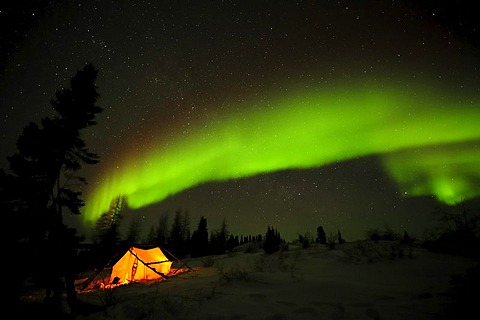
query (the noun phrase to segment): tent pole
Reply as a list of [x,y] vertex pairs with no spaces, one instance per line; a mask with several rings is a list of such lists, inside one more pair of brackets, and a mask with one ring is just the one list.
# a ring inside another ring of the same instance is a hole
[[161,250],[164,250],[175,259],[179,262],[183,264],[172,274],[174,274],[180,269],[184,266],[186,266],[189,270],[193,271],[193,269],[189,266],[188,266],[186,262],[183,262],[183,261],[179,259],[174,255],[166,249],[165,248],[161,248]]
[[86,288],[97,276],[99,274],[104,270],[108,268],[109,264],[110,265],[114,258],[118,256],[121,252],[121,250],[120,250],[113,256],[110,259],[104,267],[96,270],[92,275],[83,282],[82,286],[81,291],[85,290]]
[[164,279],[168,279],[169,277],[162,273],[157,271],[156,269],[150,266],[141,259],[130,249],[129,250],[132,255],[133,255],[142,263],[147,267],[164,278]]

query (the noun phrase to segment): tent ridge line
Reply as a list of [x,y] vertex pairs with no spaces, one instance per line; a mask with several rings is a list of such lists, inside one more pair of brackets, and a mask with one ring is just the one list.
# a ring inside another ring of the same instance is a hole
[[180,269],[184,266],[186,266],[190,271],[194,271],[193,270],[189,265],[188,267],[187,263],[179,259],[165,248],[162,248],[162,250],[164,250],[166,252],[174,258],[175,258],[177,262],[181,262],[182,264],[174,273],[174,274]]
[[155,264],[159,264],[168,262],[172,262],[169,260],[162,260],[164,261],[155,262],[151,262],[145,263],[146,265]]
[[138,256],[135,252],[133,252],[132,248],[129,248],[129,252],[133,255],[142,263],[147,267],[164,278],[164,279],[168,279],[169,277],[162,273],[157,271],[156,269],[152,267],[147,263],[145,262],[140,258]]

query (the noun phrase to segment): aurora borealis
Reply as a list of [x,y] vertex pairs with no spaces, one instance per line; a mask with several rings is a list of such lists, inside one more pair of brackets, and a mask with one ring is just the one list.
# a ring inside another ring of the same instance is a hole
[[[202,215],[207,216],[212,231],[226,217],[233,233],[260,233],[272,224],[289,238],[321,225],[333,232],[340,228],[345,238],[361,238],[366,229],[388,225],[397,230],[408,230],[419,236],[433,225],[431,213],[438,206],[449,209],[460,200],[477,207],[480,191],[480,81],[479,26],[472,7],[461,1],[287,1],[276,3],[257,1],[96,1],[65,2],[44,0],[1,4],[0,17],[4,29],[0,84],[2,128],[0,141],[3,160],[14,152],[16,139],[25,125],[51,115],[49,100],[88,61],[100,70],[98,79],[99,105],[105,109],[98,117],[98,124],[83,135],[89,149],[99,155],[102,163],[81,170],[89,184],[80,187],[86,204],[82,215],[70,221],[87,229],[118,195],[126,196],[125,214],[130,218],[140,217],[145,229],[156,222],[160,214],[181,208],[190,212],[192,229]],[[6,159],[1,166],[9,171]]]
[[253,109],[248,105],[236,107],[239,112],[223,116],[211,125],[201,125],[194,129],[180,141],[176,141],[167,148],[155,147],[126,161],[126,168],[117,168],[106,174],[103,185],[94,191],[86,210],[87,218],[95,220],[99,213],[107,211],[110,204],[118,195],[125,196],[130,208],[136,209],[161,201],[170,195],[206,182],[241,178],[279,170],[312,168],[350,159],[375,154],[381,155],[385,160],[385,167],[399,185],[405,195],[430,195],[450,204],[480,195],[476,185],[480,178],[480,154],[476,145],[451,151],[456,145],[467,141],[480,142],[480,110],[477,102],[463,103],[417,86],[415,95],[399,88],[374,88],[368,85],[358,87],[346,87],[341,90],[325,89],[314,95],[308,92],[302,92],[270,102],[266,105],[258,104]]

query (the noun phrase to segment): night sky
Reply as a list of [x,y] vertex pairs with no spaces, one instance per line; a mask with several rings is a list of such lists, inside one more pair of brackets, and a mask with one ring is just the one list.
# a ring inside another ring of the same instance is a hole
[[88,222],[94,221],[119,193],[128,197],[124,211],[127,219],[140,218],[146,231],[164,212],[189,211],[193,231],[202,215],[207,217],[209,230],[217,229],[224,217],[234,235],[265,233],[267,226],[273,226],[288,240],[322,225],[327,233],[341,231],[346,241],[364,237],[366,229],[388,227],[420,237],[437,225],[432,214],[438,207],[453,211],[455,202],[466,200],[472,209],[479,209],[480,181],[480,64],[478,16],[462,1],[116,1],[8,1],[0,5],[2,36],[0,92],[2,169],[9,169],[6,157],[15,153],[15,143],[24,126],[54,113],[49,103],[58,88],[68,87],[70,78],[88,62],[99,70],[97,85],[103,111],[97,118],[98,124],[83,134],[91,151],[99,155],[102,163],[81,169],[89,184],[82,189],[87,204],[81,218],[65,219],[89,235]]

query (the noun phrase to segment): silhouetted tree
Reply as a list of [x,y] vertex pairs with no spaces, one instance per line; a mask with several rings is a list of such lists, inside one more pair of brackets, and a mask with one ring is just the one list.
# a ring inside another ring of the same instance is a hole
[[186,222],[188,219],[184,217],[189,213],[182,214],[182,210],[178,209],[175,214],[173,222],[171,227],[170,232],[167,243],[167,248],[168,246],[170,252],[172,252],[175,256],[179,258],[183,258],[186,254],[186,250],[187,236],[188,236]]
[[124,243],[124,247],[130,247],[138,243],[140,238],[141,228],[141,222],[138,216],[132,220],[129,225],[129,227],[127,231],[127,235]]
[[[94,117],[103,110],[95,104],[99,96],[96,89],[97,71],[90,63],[74,75],[70,82],[70,88],[65,88],[56,92],[56,99],[49,101],[56,113],[54,118],[43,118],[40,126],[32,122],[25,127],[17,141],[17,152],[8,159],[15,181],[14,185],[19,187],[12,213],[21,216],[22,228],[12,228],[16,230],[23,230],[16,236],[29,244],[29,249],[34,252],[24,254],[32,260],[42,255],[45,251],[52,251],[62,247],[57,243],[76,245],[69,239],[64,239],[67,235],[63,221],[64,211],[80,215],[80,209],[84,204],[77,186],[78,182],[85,183],[85,179],[74,174],[85,164],[94,164],[98,162],[98,156],[88,151],[86,144],[81,136],[81,130],[96,124]],[[66,264],[61,273],[70,273]],[[70,302],[76,297],[69,297]]]
[[233,251],[231,250],[239,245],[239,243],[238,236],[234,236],[231,233],[226,243],[226,250],[231,251]]
[[320,244],[325,244],[327,243],[326,234],[322,226],[318,226],[317,229],[317,233],[316,242]]
[[211,235],[210,240],[210,249],[212,254],[224,254],[226,250],[226,245],[227,239],[229,235],[226,219],[224,218],[221,225],[220,229],[214,230]]
[[328,237],[327,242],[329,249],[335,249],[338,238],[338,235],[336,235],[333,233],[329,233]]
[[155,242],[155,234],[156,236],[155,230],[155,226],[153,225],[151,225],[144,242],[147,244],[154,244]]
[[298,237],[298,241],[304,249],[310,247],[314,241],[313,240],[313,236],[308,232],[303,235],[299,234]]
[[464,201],[456,203],[453,211],[448,211],[444,209],[437,208],[434,213],[438,216],[440,223],[439,230],[434,239],[425,240],[423,244],[430,250],[440,252],[479,258],[480,254],[478,249],[480,246],[480,213],[468,210]]
[[188,211],[185,211],[183,215],[182,226],[182,232],[184,241],[183,248],[184,255],[190,253],[191,249],[191,241],[190,220],[190,215]]
[[447,233],[463,239],[464,240],[470,239],[478,236],[479,228],[480,216],[478,213],[476,214],[468,210],[464,201],[460,202],[457,202],[455,208],[457,209],[454,211],[449,211],[438,208],[435,212],[439,217],[439,219],[443,224],[443,229],[444,233]]
[[207,224],[207,220],[203,215],[200,219],[197,229],[193,233],[191,239],[191,257],[199,257],[207,255],[209,252],[209,237]]
[[272,227],[268,226],[267,231],[265,236],[265,240],[263,244],[263,248],[266,254],[271,254],[280,250],[281,245],[284,241],[281,238],[280,234],[277,230]]
[[340,230],[338,230],[338,243],[341,244],[345,243],[345,241],[342,237]]
[[168,220],[168,212],[164,212],[159,218],[158,223],[155,230],[155,244],[161,247],[167,246],[166,245],[169,231]]
[[112,200],[109,209],[98,218],[95,225],[95,232],[94,239],[99,244],[95,248],[97,260],[97,267],[103,267],[114,254],[116,254],[121,237],[119,229],[123,217],[121,213],[122,205],[124,198],[119,196]]

